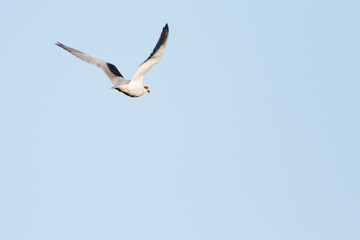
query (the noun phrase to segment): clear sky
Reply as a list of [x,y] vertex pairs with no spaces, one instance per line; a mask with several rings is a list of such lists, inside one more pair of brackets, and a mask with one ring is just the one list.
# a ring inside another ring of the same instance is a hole
[[[319,240],[360,239],[360,93],[360,1],[305,0],[299,1],[274,0],[234,1],[41,1],[1,1],[0,6],[1,46],[0,133],[0,240],[93,240],[97,239],[156,240],[242,239],[247,240]],[[130,79],[137,66],[148,57],[166,23],[170,26],[168,45],[160,63],[149,71],[145,79],[152,92],[134,100],[110,88],[112,84],[101,70],[76,58],[54,44],[58,41],[114,64],[125,77]]]

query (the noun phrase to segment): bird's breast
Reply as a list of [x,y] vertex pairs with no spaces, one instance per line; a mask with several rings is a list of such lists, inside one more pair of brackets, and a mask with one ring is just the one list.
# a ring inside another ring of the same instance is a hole
[[126,92],[123,92],[127,95],[133,97],[138,97],[144,94],[144,88],[143,84],[133,83],[135,84],[128,84],[127,89],[126,87]]

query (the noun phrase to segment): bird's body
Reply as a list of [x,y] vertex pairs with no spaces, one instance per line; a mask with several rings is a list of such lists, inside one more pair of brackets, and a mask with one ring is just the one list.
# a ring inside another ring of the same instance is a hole
[[129,96],[134,97],[138,97],[149,91],[147,87],[141,82],[129,81],[127,84],[121,85],[117,87],[113,88]]
[[75,56],[81,59],[102,69],[108,77],[113,84],[112,88],[117,90],[131,97],[139,97],[145,93],[150,91],[147,86],[144,85],[143,80],[145,75],[150,68],[160,61],[165,49],[167,41],[169,30],[167,23],[162,31],[161,35],[153,51],[147,59],[138,67],[133,76],[130,80],[126,80],[119,71],[113,64],[109,63],[67,46],[61,43],[57,43],[55,44],[64,49]]

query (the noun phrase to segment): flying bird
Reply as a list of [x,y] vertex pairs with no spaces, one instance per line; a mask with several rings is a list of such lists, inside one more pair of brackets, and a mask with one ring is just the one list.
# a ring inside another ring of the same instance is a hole
[[143,81],[145,76],[149,69],[159,62],[164,52],[166,46],[169,33],[169,28],[167,23],[163,28],[162,32],[158,41],[155,47],[150,55],[144,62],[139,65],[131,79],[132,80],[126,80],[116,67],[115,65],[94,57],[85,53],[67,46],[59,42],[56,43],[56,45],[64,49],[73,55],[81,59],[102,69],[110,80],[113,85],[112,89],[115,89],[131,97],[139,97],[145,93],[150,92],[148,86],[144,85]]

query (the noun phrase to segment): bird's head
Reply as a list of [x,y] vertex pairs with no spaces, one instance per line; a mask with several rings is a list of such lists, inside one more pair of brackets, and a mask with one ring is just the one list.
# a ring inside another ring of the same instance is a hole
[[144,86],[144,92],[147,93],[145,92],[150,93],[150,91],[148,87],[149,86]]

